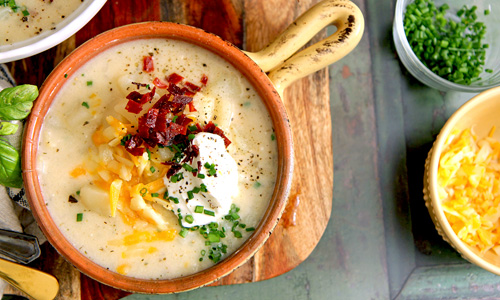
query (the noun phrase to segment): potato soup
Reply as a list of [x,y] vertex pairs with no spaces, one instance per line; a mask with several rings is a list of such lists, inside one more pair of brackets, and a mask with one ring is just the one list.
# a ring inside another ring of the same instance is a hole
[[192,274],[212,266],[232,253],[248,239],[259,223],[273,194],[277,173],[277,146],[270,116],[255,89],[232,65],[211,52],[182,41],[159,39],[129,41],[113,47],[93,58],[75,73],[62,79],[66,81],[47,113],[40,135],[37,165],[42,190],[49,212],[64,235],[79,251],[101,266],[128,276],[147,279],[170,279]]
[[[34,37],[44,32],[56,29],[56,26],[73,12],[84,0],[55,0],[51,1],[33,0],[17,0],[15,1],[5,1],[0,7],[0,26],[2,29],[2,35],[0,39],[0,45],[8,45]],[[2,0],[0,0],[0,4],[2,4]]]

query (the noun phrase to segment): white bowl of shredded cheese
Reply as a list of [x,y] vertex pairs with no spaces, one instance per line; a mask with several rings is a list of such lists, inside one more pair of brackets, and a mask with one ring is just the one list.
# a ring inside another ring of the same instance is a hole
[[439,234],[467,260],[493,273],[500,275],[500,117],[500,86],[486,91],[474,97],[457,110],[446,123],[437,138],[426,160],[424,180],[424,200]]

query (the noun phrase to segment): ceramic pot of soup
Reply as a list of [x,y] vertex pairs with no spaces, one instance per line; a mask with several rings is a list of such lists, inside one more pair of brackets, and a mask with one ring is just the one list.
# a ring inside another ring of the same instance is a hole
[[[245,262],[263,245],[278,222],[285,206],[291,183],[293,168],[293,145],[290,125],[281,98],[284,89],[293,81],[324,67],[348,54],[359,43],[364,27],[363,15],[351,1],[330,0],[321,2],[303,15],[269,46],[257,53],[244,52],[216,36],[190,26],[161,22],[140,23],[117,28],[95,37],[74,51],[57,66],[44,83],[26,126],[23,148],[23,175],[27,195],[36,220],[52,245],[79,270],[102,283],[125,290],[146,293],[167,293],[184,291],[206,285],[226,275]],[[296,52],[320,30],[331,23],[338,29],[332,36],[302,51]]]

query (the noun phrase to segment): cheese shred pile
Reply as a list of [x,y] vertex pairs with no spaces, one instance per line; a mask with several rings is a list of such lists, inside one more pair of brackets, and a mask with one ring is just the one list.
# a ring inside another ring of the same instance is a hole
[[459,238],[465,243],[483,253],[492,250],[500,255],[500,234],[499,230],[500,220],[500,142],[492,138],[496,127],[493,127],[487,137],[479,140],[470,128],[462,131],[455,130],[451,133],[447,140],[439,162],[438,175],[438,191],[442,206],[449,223]]

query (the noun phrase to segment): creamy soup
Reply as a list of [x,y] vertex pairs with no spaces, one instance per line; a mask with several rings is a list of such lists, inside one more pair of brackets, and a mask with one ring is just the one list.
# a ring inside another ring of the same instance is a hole
[[[66,78],[66,82],[49,109],[41,131],[37,163],[42,190],[49,212],[64,235],[81,252],[100,265],[116,272],[137,278],[167,279],[192,274],[212,266],[236,250],[250,236],[265,212],[273,193],[277,171],[277,147],[271,120],[255,89],[232,65],[208,51],[184,42],[158,39],[128,42],[112,48],[92,59],[73,75]],[[162,140],[167,134],[161,132],[175,132],[175,137],[166,142]]]
[[51,30],[55,30],[57,25],[74,11],[84,0],[55,0],[51,1],[33,0],[28,0],[4,1],[0,0],[0,4],[7,2],[0,7],[0,28],[2,28],[2,34],[0,40],[0,45],[9,45],[13,43],[25,40]]

